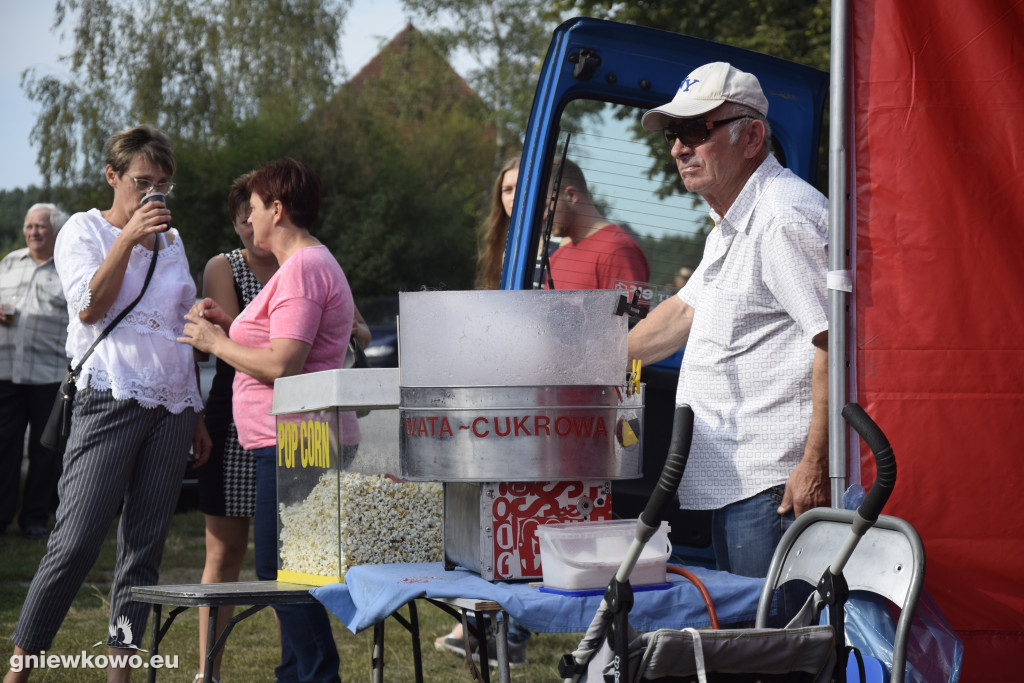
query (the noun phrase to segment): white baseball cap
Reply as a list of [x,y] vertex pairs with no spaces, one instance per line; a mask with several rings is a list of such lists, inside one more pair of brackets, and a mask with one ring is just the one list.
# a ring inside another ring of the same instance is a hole
[[674,119],[700,116],[727,102],[735,102],[749,107],[757,111],[763,116],[767,116],[768,102],[755,75],[737,69],[725,62],[714,62],[699,67],[693,71],[681,82],[678,90],[671,102],[646,112],[641,120],[645,130],[654,131],[663,129]]

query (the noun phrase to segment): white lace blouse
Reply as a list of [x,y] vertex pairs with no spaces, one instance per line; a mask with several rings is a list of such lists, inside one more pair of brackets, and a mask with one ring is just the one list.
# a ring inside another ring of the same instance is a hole
[[[77,385],[110,390],[116,399],[133,399],[146,408],[164,406],[174,414],[188,408],[201,411],[202,403],[197,387],[191,347],[176,341],[183,331],[185,315],[194,302],[196,293],[180,235],[173,228],[174,241],[162,240],[156,267],[147,291],[135,307],[96,348],[84,366]],[[121,230],[105,220],[98,208],[71,216],[57,235],[54,259],[68,305],[69,321],[66,350],[73,363],[77,363],[101,332],[141,292],[153,253],[140,245],[133,248],[120,291],[114,303],[100,321],[93,324],[83,323],[78,316],[91,302],[90,282]]]

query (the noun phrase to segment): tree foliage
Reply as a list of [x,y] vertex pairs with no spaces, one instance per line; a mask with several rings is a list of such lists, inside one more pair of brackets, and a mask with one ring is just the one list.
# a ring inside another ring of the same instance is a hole
[[295,119],[288,108],[266,111],[255,117],[224,124],[218,145],[212,146],[192,140],[176,140],[174,150],[179,164],[175,177],[176,187],[169,201],[175,226],[182,232],[192,270],[199,275],[210,256],[241,246],[232,226],[227,204],[228,189],[232,181],[243,173],[285,156],[292,156],[310,164],[316,169],[315,161],[306,155],[307,141],[313,134],[307,121]]
[[479,66],[464,75],[489,105],[496,132],[497,163],[519,145],[525,133],[528,118],[536,88],[539,69],[558,18],[550,4],[536,0],[403,0],[404,6],[422,20],[431,37],[446,55],[460,49],[466,51]]
[[662,29],[748,49],[825,70],[829,67],[831,0],[691,0],[685,3],[663,2],[656,0],[641,0],[625,3],[614,0],[554,0],[554,5],[562,11]]
[[700,263],[703,254],[707,233],[707,229],[695,235],[672,234],[656,237],[649,235],[640,236],[639,243],[646,254],[657,254],[659,258],[650,260],[650,281],[654,283],[671,283],[679,266],[687,265],[693,267]]
[[382,53],[379,75],[344,87],[313,119],[318,134],[316,156],[326,184],[337,190],[325,198],[322,238],[333,244],[354,290],[366,296],[424,287],[453,289],[471,287],[475,260],[475,229],[491,177],[491,164],[495,145],[485,104],[469,90],[440,54],[417,32],[407,48]]
[[425,287],[469,287],[474,271],[474,230],[491,177],[490,165],[496,151],[489,110],[425,40],[382,56],[380,76],[338,88],[336,84],[339,29],[351,0],[273,0],[257,3],[223,0],[59,0],[56,26],[71,26],[74,39],[69,80],[23,74],[23,87],[43,108],[32,135],[41,148],[38,164],[48,184],[57,180],[64,205],[71,211],[110,204],[110,190],[102,180],[102,145],[113,132],[143,122],[153,123],[170,134],[178,162],[175,191],[169,199],[173,223],[182,233],[193,271],[197,276],[210,256],[238,246],[226,208],[227,189],[234,177],[287,155],[311,164],[323,181],[323,209],[313,231],[338,257],[358,297]]
[[269,110],[286,111],[300,119],[329,93],[337,66],[339,29],[351,0],[272,0],[257,3],[227,0],[57,0],[55,29],[69,25],[74,49],[63,60],[70,66],[70,78],[66,81],[29,70],[22,74],[22,85],[30,98],[43,106],[30,140],[40,146],[38,161],[45,184],[69,184],[97,176],[102,169],[102,145],[112,133],[144,121],[159,126],[176,141],[186,141],[212,149],[220,148],[226,128]]

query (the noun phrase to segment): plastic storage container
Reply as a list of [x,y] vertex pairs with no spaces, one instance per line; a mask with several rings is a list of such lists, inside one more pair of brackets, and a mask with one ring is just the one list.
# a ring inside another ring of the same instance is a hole
[[[614,520],[543,525],[535,530],[539,540],[544,587],[564,591],[579,591],[605,588],[622,562],[635,536],[637,520]],[[666,564],[672,550],[668,537],[670,526],[664,522],[645,546],[630,576],[630,584],[635,586],[666,584]]]

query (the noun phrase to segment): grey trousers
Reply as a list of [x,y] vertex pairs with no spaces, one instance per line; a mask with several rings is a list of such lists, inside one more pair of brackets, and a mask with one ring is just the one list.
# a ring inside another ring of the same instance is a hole
[[[115,400],[110,392],[81,387],[76,396],[71,430],[64,458],[64,471],[59,483],[60,501],[46,553],[31,584],[11,641],[28,652],[48,650],[74,599],[97,558],[112,521],[123,501],[117,540],[117,557],[110,598],[110,638],[104,625],[97,624],[97,640],[107,640],[108,645],[141,644],[151,605],[131,601],[130,591],[133,586],[156,584],[164,544],[177,499],[198,414],[189,408],[176,415],[161,407],[146,409],[133,400]],[[129,629],[115,629],[118,621],[130,623]],[[127,630],[133,633],[128,643]]]

